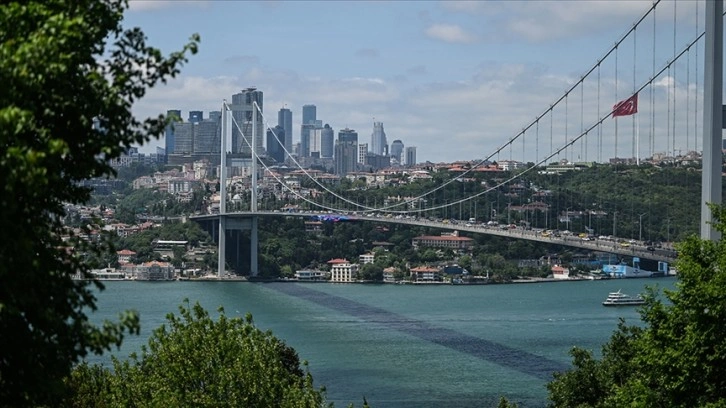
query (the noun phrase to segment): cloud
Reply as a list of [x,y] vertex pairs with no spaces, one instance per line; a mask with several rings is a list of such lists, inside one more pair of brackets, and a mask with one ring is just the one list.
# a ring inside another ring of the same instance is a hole
[[474,42],[476,38],[457,25],[449,24],[433,24],[425,30],[426,35],[434,39],[452,43],[469,43]]
[[418,65],[408,68],[406,71],[407,74],[412,75],[422,75],[427,74],[427,70],[426,66],[422,65]]
[[367,48],[363,48],[356,51],[356,56],[366,58],[375,58],[379,57],[379,51],[375,49]]
[[243,55],[237,55],[233,56],[230,56],[224,59],[223,63],[227,64],[240,65],[259,65],[261,59],[257,56]]
[[129,11],[134,12],[141,12],[174,8],[175,9],[182,7],[193,7],[202,8],[210,6],[210,1],[198,0],[175,1],[173,0],[129,0]]
[[[522,39],[535,43],[540,43],[578,36],[596,34],[623,25],[623,19],[631,19],[649,8],[652,3],[650,0],[613,1],[603,1],[590,0],[586,1],[547,1],[501,2],[447,1],[439,3],[444,10],[454,14],[477,15],[484,19],[484,26],[488,28],[491,41],[511,41]],[[670,11],[666,10],[664,14],[659,12],[658,18],[662,19]]]

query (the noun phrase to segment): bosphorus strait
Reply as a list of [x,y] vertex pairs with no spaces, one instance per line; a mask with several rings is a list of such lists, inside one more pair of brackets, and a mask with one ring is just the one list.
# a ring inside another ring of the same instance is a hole
[[[328,400],[339,407],[353,403],[360,407],[364,397],[372,407],[494,407],[502,395],[524,407],[542,407],[546,405],[546,385],[552,371],[570,368],[569,351],[574,345],[593,350],[597,355],[616,327],[621,316],[629,324],[639,323],[637,308],[604,308],[601,302],[609,292],[619,290],[635,294],[643,291],[646,285],[673,288],[674,278],[645,279],[469,286],[441,285],[381,285],[306,283],[186,282],[105,282],[106,290],[98,294],[99,310],[91,316],[95,319],[111,318],[124,309],[135,309],[140,313],[142,328],[141,335],[126,338],[122,349],[114,354],[122,358],[145,344],[150,332],[163,323],[167,313],[175,312],[184,299],[200,303],[211,312],[222,306],[228,316],[243,316],[249,312],[260,329],[269,330],[297,350],[301,360],[307,360],[316,385],[326,387]],[[105,355],[88,361],[107,363],[110,358]]]

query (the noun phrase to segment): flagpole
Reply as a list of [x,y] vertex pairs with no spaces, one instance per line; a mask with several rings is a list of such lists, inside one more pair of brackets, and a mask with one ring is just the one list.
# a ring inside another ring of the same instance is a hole
[[640,140],[639,129],[640,131],[639,122],[639,115],[635,114],[636,130],[636,165],[639,166],[640,164]]
[[614,151],[616,160],[618,157],[618,119],[616,115],[615,120],[615,153]]

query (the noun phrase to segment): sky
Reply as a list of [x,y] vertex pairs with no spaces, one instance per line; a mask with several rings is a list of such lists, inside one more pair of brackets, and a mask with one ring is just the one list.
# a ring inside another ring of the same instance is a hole
[[[122,23],[127,27],[141,27],[148,37],[148,43],[167,54],[181,49],[194,32],[202,36],[198,54],[191,56],[178,77],[153,89],[133,107],[136,115],[145,117],[180,108],[185,119],[191,110],[219,110],[224,99],[231,101],[231,95],[251,86],[264,92],[264,116],[270,127],[277,125],[277,111],[284,106],[293,111],[293,143],[298,143],[302,105],[316,104],[318,118],[337,131],[347,127],[357,130],[360,143],[369,143],[374,121],[383,122],[389,144],[398,139],[406,146],[416,146],[418,161],[447,162],[485,158],[524,128],[575,84],[652,5],[651,1],[334,1],[172,1],[132,0]],[[672,3],[656,14],[648,35],[637,36],[630,48],[638,49],[634,42],[654,42],[652,32],[658,29],[657,41],[672,45],[657,46],[659,51],[673,53],[676,35],[679,48],[687,33],[696,33],[698,12],[687,10],[689,2]],[[628,58],[636,59],[634,52],[623,49],[620,56],[623,65],[601,74],[603,83],[616,72],[621,75],[619,89],[627,81],[631,92],[652,69],[651,55],[635,69],[627,67]],[[611,95],[598,90],[598,105],[608,106],[627,96],[623,90]],[[162,138],[140,148],[148,153],[164,143]],[[596,85],[592,82],[581,93],[578,100],[589,98]],[[532,145],[519,147],[532,156]],[[674,30],[674,12],[679,18],[678,28]],[[583,128],[584,119],[571,127]],[[695,104],[690,93],[686,104]],[[570,136],[576,132],[568,128],[564,132]],[[641,98],[641,107],[649,104]]]

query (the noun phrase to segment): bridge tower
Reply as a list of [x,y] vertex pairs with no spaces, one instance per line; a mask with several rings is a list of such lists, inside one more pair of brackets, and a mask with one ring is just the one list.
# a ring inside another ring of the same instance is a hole
[[[226,203],[227,199],[226,188],[227,158],[226,141],[229,131],[230,111],[225,100],[222,107],[221,124],[221,135],[220,170],[219,174],[220,184],[220,194],[218,252],[218,270],[217,277],[221,279],[225,276],[226,256],[226,236],[227,230],[235,230],[250,229],[250,276],[258,276],[258,228],[257,203],[257,175],[256,138],[251,136],[252,142],[251,159],[252,163],[251,186],[251,205],[250,209],[251,215],[246,218],[246,223],[238,216],[233,219],[227,220]],[[256,135],[257,123],[257,114],[252,114],[252,133]],[[257,103],[253,101],[253,109],[259,109]]]
[[705,8],[706,19],[705,26],[704,100],[703,143],[702,166],[702,192],[700,234],[702,239],[715,241],[720,238],[720,234],[711,227],[712,215],[706,203],[721,204],[722,184],[722,131],[724,127],[723,118],[723,48],[723,0],[706,1]]

